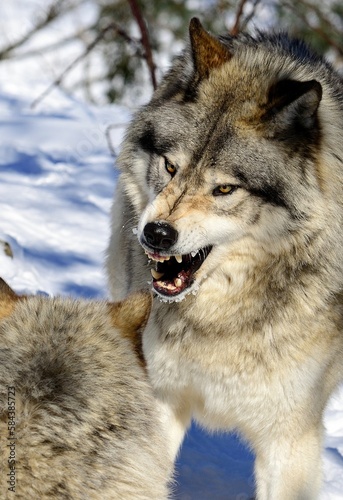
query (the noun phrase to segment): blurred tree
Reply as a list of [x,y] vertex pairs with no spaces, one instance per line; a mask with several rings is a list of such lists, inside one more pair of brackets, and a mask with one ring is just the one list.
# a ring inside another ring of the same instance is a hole
[[[102,100],[108,101],[139,100],[152,90],[169,64],[172,57],[182,49],[187,32],[189,20],[195,15],[201,19],[205,27],[210,31],[218,34],[228,32],[235,35],[242,30],[252,32],[256,29],[288,30],[294,36],[303,38],[315,48],[319,53],[326,54],[339,70],[342,66],[343,54],[343,3],[339,0],[247,0],[52,0],[46,8],[45,13],[21,39],[0,49],[0,61],[10,58],[34,56],[35,51],[26,49],[30,40],[38,31],[46,29],[57,19],[68,15],[69,9],[75,9],[85,4],[94,6],[95,11],[94,22],[90,25],[86,25],[55,44],[41,48],[35,52],[53,51],[74,38],[78,40],[83,48],[77,57],[66,65],[65,69],[52,83],[51,88],[55,85],[68,86],[66,78],[82,60],[84,71],[79,82],[72,84],[73,90],[83,87],[85,97],[94,100],[92,87],[101,81]],[[95,66],[102,70],[94,71]]]
[[[152,51],[158,68],[162,67],[161,54],[168,54],[169,59],[180,50],[180,41],[186,37],[189,19],[195,15],[202,19],[206,28],[214,33],[229,32],[234,35],[243,30],[250,31],[261,28],[280,29],[289,31],[292,35],[303,38],[322,54],[328,54],[333,62],[340,66],[343,53],[343,5],[341,0],[328,0],[324,2],[320,0],[206,0],[201,1],[163,0],[148,1],[144,0],[136,0],[148,29]],[[109,83],[108,98],[112,100],[122,96],[126,87],[134,86],[143,79],[144,63],[144,47],[138,43],[135,50],[122,39],[120,42],[113,32],[109,32],[103,43],[103,52],[108,70],[106,77]],[[130,34],[136,33],[135,22],[126,0],[101,0],[100,18],[104,24],[114,18]]]
[[337,63],[343,57],[343,41],[342,37],[343,31],[343,5],[341,0],[337,1],[301,0],[302,1],[292,0],[275,2],[275,9],[276,17],[281,26],[287,27],[294,35],[304,39],[317,51],[322,54],[330,52]]

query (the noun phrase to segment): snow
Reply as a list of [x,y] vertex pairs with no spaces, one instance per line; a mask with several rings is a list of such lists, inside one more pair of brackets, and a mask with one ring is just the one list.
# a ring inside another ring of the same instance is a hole
[[[0,119],[1,131],[0,154],[0,274],[18,293],[41,293],[51,295],[61,294],[87,298],[107,297],[106,275],[103,267],[104,255],[109,236],[109,214],[116,178],[112,157],[105,136],[107,128],[111,124],[111,145],[117,151],[131,114],[126,108],[117,106],[93,107],[55,90],[33,110],[30,106],[33,100],[45,87],[47,82],[33,70],[24,78],[22,73],[28,69],[26,61],[21,71],[3,72],[11,66],[0,66]],[[253,495],[253,456],[243,442],[233,435],[223,434],[211,435],[193,425],[187,436],[177,462],[177,484],[174,495],[177,500],[249,500]],[[320,500],[343,500],[343,385],[331,399],[325,415],[326,433],[323,454],[324,482]],[[3,241],[9,243],[13,253],[13,258],[5,254]],[[31,2],[19,2],[23,8]]]
[[[105,137],[107,126],[119,124],[111,128],[111,142],[114,149],[118,148],[130,116],[126,108],[115,106],[96,108],[76,101],[57,91],[37,110],[30,109],[30,98],[2,91],[0,86],[0,121],[2,136],[0,147],[0,240],[8,242],[13,252],[13,258],[7,256],[0,245],[0,274],[18,293],[37,293],[71,295],[77,297],[98,298],[107,296],[106,276],[103,268],[104,254],[109,236],[109,214],[116,177],[111,154]],[[194,425],[187,436],[177,463],[177,485],[174,496],[179,500],[202,500],[211,499],[248,500],[253,494],[253,456],[244,444],[234,436],[221,434],[211,436]],[[321,500],[343,500],[343,386],[331,399],[325,418],[326,436],[323,454],[324,468],[324,484]]]

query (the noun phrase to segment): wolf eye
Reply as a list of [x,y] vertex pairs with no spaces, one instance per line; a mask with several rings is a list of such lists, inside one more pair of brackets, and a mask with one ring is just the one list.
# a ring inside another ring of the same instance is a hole
[[175,175],[176,171],[176,167],[173,165],[165,158],[165,168],[169,174],[173,177]]
[[237,189],[237,186],[232,185],[228,184],[224,184],[224,185],[217,186],[213,191],[213,195],[215,196],[219,196],[231,194]]

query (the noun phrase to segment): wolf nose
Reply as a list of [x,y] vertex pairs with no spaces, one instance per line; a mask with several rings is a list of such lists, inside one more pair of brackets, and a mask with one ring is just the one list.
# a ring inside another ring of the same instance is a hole
[[151,222],[146,224],[143,231],[144,237],[146,241],[149,245],[155,249],[163,250],[167,250],[171,248],[176,242],[178,237],[178,233],[169,223],[161,221]]

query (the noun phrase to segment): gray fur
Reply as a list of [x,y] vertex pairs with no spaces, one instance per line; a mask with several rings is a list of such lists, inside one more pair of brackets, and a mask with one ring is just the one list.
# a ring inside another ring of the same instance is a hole
[[[341,292],[343,284],[343,90],[341,80],[331,66],[302,43],[283,34],[211,38],[194,19],[191,23],[191,44],[174,63],[149,103],[137,113],[128,129],[118,163],[121,172],[113,207],[113,227],[107,261],[110,285],[114,298],[146,285],[149,278],[146,251],[152,261],[182,255],[188,257],[201,248],[213,248],[195,276],[190,289],[170,297],[167,289],[178,290],[168,277],[168,264],[157,262],[156,269],[164,275],[159,279],[161,300],[156,299],[143,342],[150,378],[168,419],[175,454],[192,416],[211,429],[235,429],[242,433],[256,453],[257,500],[315,500],[320,490],[321,421],[326,402],[343,377],[343,313]],[[148,223],[169,225],[179,235],[167,251],[148,242],[145,232]],[[218,187],[234,186],[227,196],[219,196]],[[128,266],[122,265],[129,248],[135,255]],[[165,167],[165,157],[177,170],[171,177]],[[133,229],[138,227],[138,241]]]
[[[0,321],[0,451],[1,467],[0,482],[1,498],[40,499],[109,499],[146,500],[167,498],[168,494],[167,484],[172,470],[163,430],[163,425],[146,378],[145,370],[140,364],[129,342],[111,321],[109,304],[101,302],[90,302],[58,298],[29,297],[16,301],[12,314]],[[15,389],[15,495],[9,489],[9,474],[8,387]]]

